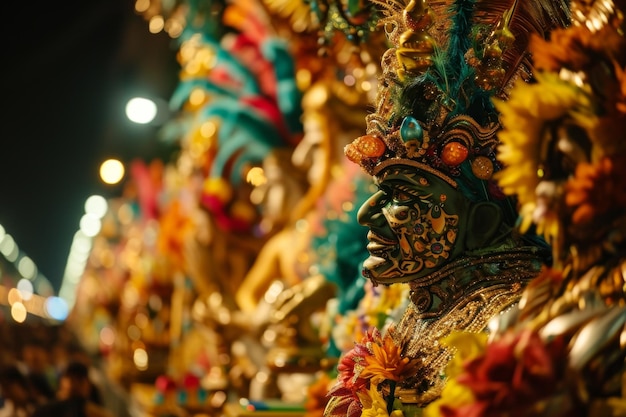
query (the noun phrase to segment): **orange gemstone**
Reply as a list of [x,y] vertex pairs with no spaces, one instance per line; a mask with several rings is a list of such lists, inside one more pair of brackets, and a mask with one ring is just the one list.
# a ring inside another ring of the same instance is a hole
[[382,156],[384,153],[386,148],[384,142],[379,138],[374,136],[368,135],[357,137],[353,143],[358,150],[364,157],[373,158]]
[[444,146],[441,157],[443,162],[448,165],[455,166],[461,164],[467,157],[469,153],[467,147],[462,144],[458,142],[449,142]]
[[490,179],[493,173],[494,169],[493,163],[488,157],[482,156],[478,156],[472,161],[471,165],[472,171],[477,178],[481,179],[486,180]]
[[350,143],[344,147],[344,153],[349,160],[357,164],[361,164],[362,156],[354,144],[355,143]]

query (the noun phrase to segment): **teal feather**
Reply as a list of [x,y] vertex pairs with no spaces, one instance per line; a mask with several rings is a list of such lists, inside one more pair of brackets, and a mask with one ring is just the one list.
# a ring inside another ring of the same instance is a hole
[[218,136],[218,149],[211,170],[211,176],[220,177],[229,176],[229,181],[234,184],[240,183],[242,179],[242,169],[245,162],[260,164],[264,157],[274,148],[284,146],[281,135],[275,127],[251,108],[247,107],[237,100],[224,97],[205,107],[198,113],[199,120],[206,120],[216,117],[221,121]]
[[430,100],[426,98],[425,88],[428,84],[426,80],[437,84],[437,80],[433,77],[431,72],[429,72],[421,77],[417,77],[411,80],[405,85],[397,87],[399,99],[394,101],[396,105],[395,114],[401,119],[410,114],[426,126],[437,117],[439,110],[439,103],[435,100]]
[[473,81],[475,73],[474,69],[466,62],[465,55],[472,46],[472,40],[471,36],[473,25],[472,19],[476,0],[456,0],[451,7],[452,22],[449,32],[449,39],[445,54],[441,58],[444,62],[438,65],[444,67],[447,89],[445,91],[450,101],[446,105],[452,107],[448,117],[466,113],[472,103],[475,86]]
[[429,81],[434,83],[440,91],[446,92],[450,92],[450,82],[448,78],[447,67],[448,67],[447,63],[448,55],[446,51],[441,49],[437,48],[433,56],[433,65],[431,69],[427,72],[425,77],[425,81]]
[[[206,120],[215,119],[218,123],[216,154],[209,169],[209,176],[224,178],[234,185],[242,183],[245,166],[260,165],[263,160],[273,149],[294,145],[286,140],[286,136],[302,132],[301,115],[301,93],[296,84],[294,60],[285,41],[267,35],[255,36],[249,46],[258,47],[264,59],[272,64],[276,81],[276,103],[269,103],[275,98],[267,96],[257,75],[258,69],[241,58],[241,50],[230,48],[223,36],[231,31],[234,35],[250,35],[245,28],[226,27],[223,20],[223,13],[226,7],[225,0],[189,0],[188,5],[188,22],[178,40],[179,44],[198,37],[200,44],[215,53],[215,65],[209,72],[190,79],[181,79],[170,99],[170,107],[174,110],[183,110],[193,91],[199,88],[211,97],[202,108],[185,117],[185,111],[181,113],[179,125],[170,127],[168,135],[173,135],[186,129],[190,130]],[[277,105],[280,115],[275,114],[273,105]],[[263,21],[247,23],[265,25]]]
[[277,102],[286,122],[288,128],[291,133],[302,132],[302,125],[301,121],[302,109],[301,104],[302,95],[296,84],[295,71],[295,63],[293,58],[288,49],[289,47],[287,43],[276,38],[272,38],[263,42],[261,46],[261,51],[263,55],[268,61],[272,62],[277,82]]
[[448,45],[446,49],[446,73],[455,81],[451,87],[453,92],[458,92],[460,79],[459,75],[467,65],[464,57],[471,45],[470,35],[472,26],[472,19],[475,0],[456,0],[452,6],[452,24],[449,33],[449,38]]
[[213,95],[230,97],[234,98],[238,96],[236,93],[206,78],[196,78],[180,82],[172,94],[169,101],[170,108],[175,109],[181,109],[189,98],[191,94],[195,89],[199,88]]

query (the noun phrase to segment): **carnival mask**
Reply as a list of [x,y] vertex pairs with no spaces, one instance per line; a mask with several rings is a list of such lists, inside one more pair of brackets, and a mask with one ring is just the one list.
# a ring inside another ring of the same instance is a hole
[[364,263],[364,275],[375,283],[388,284],[396,282],[408,282],[414,279],[431,273],[453,258],[465,248],[459,241],[469,203],[459,192],[443,181],[434,176],[409,167],[393,166],[374,178],[380,189],[364,203],[358,213],[358,221],[369,228],[367,248],[371,255]]

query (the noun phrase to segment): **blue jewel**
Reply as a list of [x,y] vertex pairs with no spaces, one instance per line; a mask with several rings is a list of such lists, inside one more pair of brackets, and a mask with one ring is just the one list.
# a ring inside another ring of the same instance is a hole
[[410,116],[406,116],[403,121],[400,128],[400,136],[404,142],[415,139],[420,140],[423,138],[423,130],[421,126],[417,120]]

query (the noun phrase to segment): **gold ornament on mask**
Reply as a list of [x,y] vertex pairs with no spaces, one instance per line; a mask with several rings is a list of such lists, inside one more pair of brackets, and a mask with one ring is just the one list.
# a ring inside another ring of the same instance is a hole
[[413,76],[420,75],[432,65],[435,44],[433,38],[429,35],[428,30],[433,24],[432,10],[428,6],[426,0],[411,0],[403,12],[403,17],[404,23],[408,29],[400,35],[399,46],[396,51],[397,59],[399,63],[399,67],[397,72],[400,79],[404,79],[406,74]]
[[377,158],[383,155],[386,149],[384,142],[378,137],[370,135],[365,135],[359,137],[345,147],[345,153],[348,159],[356,163],[361,163],[363,158]]
[[484,90],[491,90],[502,86],[506,75],[506,70],[503,66],[504,62],[503,56],[505,51],[514,43],[515,37],[511,31],[509,25],[513,14],[517,6],[518,1],[516,0],[510,9],[506,10],[496,26],[486,40],[481,61],[476,70],[475,80],[477,85]]

